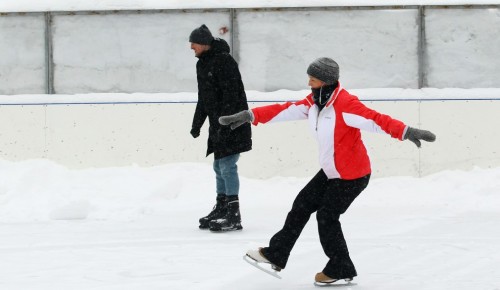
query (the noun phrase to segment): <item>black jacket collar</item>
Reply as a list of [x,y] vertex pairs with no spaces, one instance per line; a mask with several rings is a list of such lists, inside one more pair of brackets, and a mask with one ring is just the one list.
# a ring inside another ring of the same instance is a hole
[[312,89],[314,103],[318,106],[320,112],[322,110],[331,97],[333,92],[334,92],[338,85],[338,82],[335,83],[331,85],[326,85],[320,88],[314,89]]

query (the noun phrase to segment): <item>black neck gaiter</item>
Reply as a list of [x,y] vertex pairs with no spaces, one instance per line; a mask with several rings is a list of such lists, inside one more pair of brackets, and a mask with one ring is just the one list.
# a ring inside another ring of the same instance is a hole
[[314,103],[318,106],[319,110],[320,111],[321,111],[329,100],[332,94],[337,87],[338,85],[338,81],[334,84],[330,85],[326,85],[320,88],[314,89],[312,89]]

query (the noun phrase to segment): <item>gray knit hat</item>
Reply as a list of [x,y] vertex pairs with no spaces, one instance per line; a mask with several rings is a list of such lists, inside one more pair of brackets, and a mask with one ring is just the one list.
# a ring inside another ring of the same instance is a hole
[[324,82],[328,85],[334,84],[338,81],[339,77],[339,67],[337,63],[333,60],[324,56],[313,61],[309,66],[307,70],[307,74],[320,80]]
[[204,24],[200,26],[200,27],[193,30],[189,37],[189,42],[194,43],[205,45],[210,45],[214,39],[210,31],[207,26]]

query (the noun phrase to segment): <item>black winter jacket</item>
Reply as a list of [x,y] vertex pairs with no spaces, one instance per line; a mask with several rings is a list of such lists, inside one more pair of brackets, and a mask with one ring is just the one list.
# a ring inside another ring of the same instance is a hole
[[251,133],[251,125],[247,123],[233,130],[228,126],[221,126],[218,121],[219,117],[234,114],[244,110],[248,110],[248,106],[243,84],[237,63],[229,53],[230,49],[228,43],[222,39],[215,38],[211,45],[211,48],[200,56],[196,66],[197,71],[198,91],[198,100],[192,124],[192,131],[199,132],[207,117],[209,121],[209,134],[208,141],[207,156],[214,152],[214,159],[219,159],[231,155],[251,150],[252,146]]

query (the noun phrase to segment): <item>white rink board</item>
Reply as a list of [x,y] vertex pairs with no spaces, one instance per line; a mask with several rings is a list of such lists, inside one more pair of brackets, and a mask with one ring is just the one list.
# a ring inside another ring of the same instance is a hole
[[[0,158],[13,161],[41,158],[46,158],[71,168],[107,167],[128,166],[134,164],[141,166],[151,166],[181,162],[212,162],[213,156],[205,157],[207,133],[206,123],[199,138],[194,140],[189,133],[195,103],[160,103],[156,104],[88,104],[66,105],[0,105]],[[445,170],[470,169],[476,166],[484,168],[500,166],[499,135],[494,133],[500,126],[500,121],[496,114],[500,111],[500,102],[492,100],[454,100],[436,101],[371,101],[364,102],[370,107],[399,119],[410,125],[431,130],[437,135],[437,141],[432,144],[424,143],[420,151],[410,141],[400,142],[388,136],[364,132],[363,136],[371,157],[374,177],[401,175],[422,176]],[[288,122],[276,124],[253,126],[253,150],[243,154],[239,164],[240,174],[254,178],[268,178],[276,176],[291,176],[304,177],[313,175],[319,169],[316,144],[308,131],[307,122]],[[260,106],[267,103],[250,103],[250,107]]]

